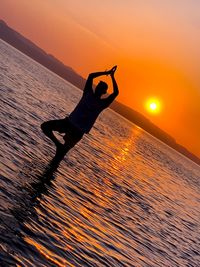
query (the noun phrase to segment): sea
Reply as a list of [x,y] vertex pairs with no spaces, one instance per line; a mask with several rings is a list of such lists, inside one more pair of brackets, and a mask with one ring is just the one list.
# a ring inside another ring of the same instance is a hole
[[200,167],[188,159],[110,109],[103,111],[89,134],[84,135],[83,139],[68,153],[57,168],[52,168],[51,161],[55,153],[55,148],[51,141],[42,133],[40,127],[41,123],[48,120],[64,118],[74,109],[83,92],[74,86],[4,42],[0,39],[0,266],[73,267],[85,267],[200,267]]

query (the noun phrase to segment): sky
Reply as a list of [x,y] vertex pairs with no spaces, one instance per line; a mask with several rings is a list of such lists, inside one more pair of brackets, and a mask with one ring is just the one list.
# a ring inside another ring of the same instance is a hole
[[[143,114],[155,124],[175,138],[177,142],[181,144],[200,157],[200,48],[200,0],[110,0],[106,1],[98,0],[36,0],[32,1],[22,0],[0,0],[0,17],[10,26],[31,40],[47,52],[53,55],[80,74],[85,78],[91,72],[109,69],[114,65],[118,65],[116,76],[120,92],[117,100]],[[160,105],[159,112],[151,112],[146,107],[146,103],[152,98],[156,99]]]

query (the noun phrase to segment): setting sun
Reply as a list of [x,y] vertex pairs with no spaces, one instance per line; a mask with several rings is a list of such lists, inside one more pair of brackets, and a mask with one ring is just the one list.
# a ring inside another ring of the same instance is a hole
[[146,102],[145,107],[146,108],[148,112],[156,114],[160,113],[161,105],[159,100],[151,98],[152,99],[148,99]]
[[150,109],[153,111],[157,109],[157,104],[153,102],[153,103],[150,104]]

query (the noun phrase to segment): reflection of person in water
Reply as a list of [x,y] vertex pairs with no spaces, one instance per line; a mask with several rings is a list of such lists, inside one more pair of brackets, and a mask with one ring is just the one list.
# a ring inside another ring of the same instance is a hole
[[[76,143],[80,141],[84,134],[89,132],[96,120],[99,114],[106,108],[110,105],[119,93],[117,84],[114,76],[117,66],[114,66],[111,70],[102,72],[90,73],[86,82],[82,97],[78,104],[68,117],[58,120],[53,120],[42,123],[41,127],[44,134],[52,140],[55,144],[57,148],[56,155],[62,157],[66,154],[67,151],[73,147]],[[108,86],[105,82],[101,81],[99,82],[94,91],[92,87],[93,83],[93,79],[103,75],[110,75],[112,80],[113,88],[113,93],[106,98],[101,98],[103,94],[107,93]],[[55,131],[65,134],[63,138],[65,142],[64,145],[60,143],[53,133]]]

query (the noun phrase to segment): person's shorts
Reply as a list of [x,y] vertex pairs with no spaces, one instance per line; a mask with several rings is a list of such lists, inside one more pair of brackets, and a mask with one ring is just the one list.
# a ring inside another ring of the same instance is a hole
[[67,118],[56,120],[52,120],[42,123],[41,127],[43,130],[43,132],[56,131],[60,133],[65,134],[63,138],[65,141],[69,146],[73,146],[79,141],[80,141],[84,134],[85,133],[81,131],[76,127],[69,121],[68,117],[65,117]]
[[84,132],[81,131],[70,122],[68,117],[66,117],[63,121],[64,131],[66,138],[65,137],[63,138],[66,139],[70,136],[70,140],[71,138],[79,140],[83,137],[84,133]]

